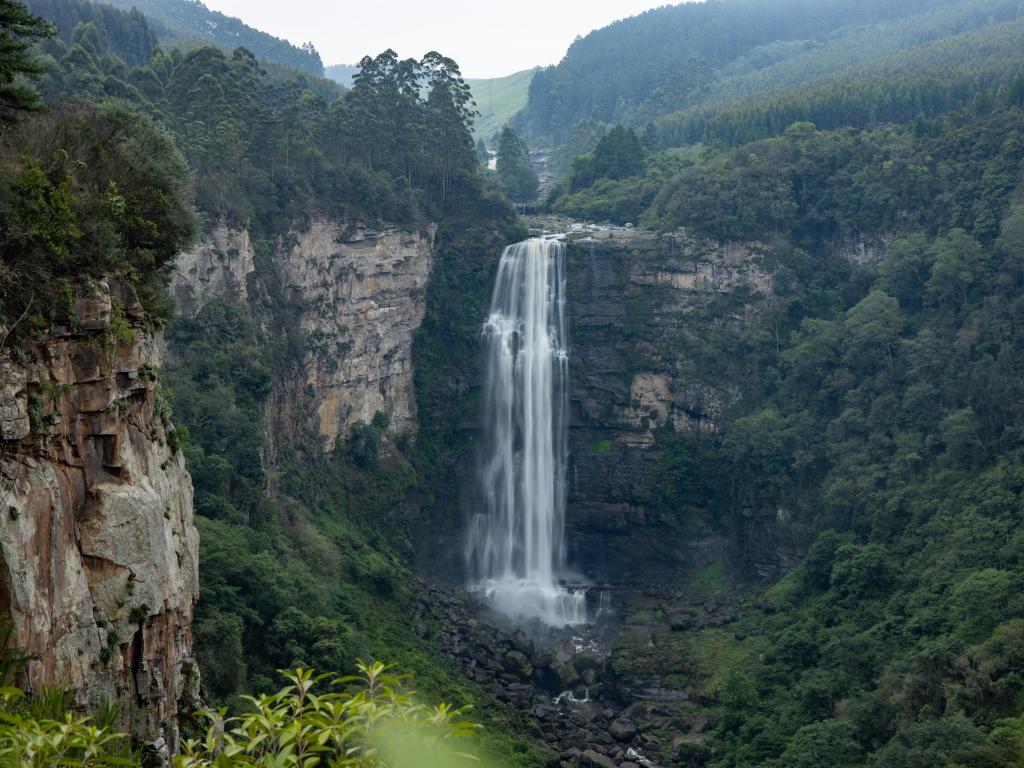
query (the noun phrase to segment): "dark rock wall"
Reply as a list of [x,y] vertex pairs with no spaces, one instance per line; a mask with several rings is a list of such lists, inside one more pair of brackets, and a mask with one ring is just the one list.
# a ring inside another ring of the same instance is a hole
[[[759,525],[758,531],[737,529],[734,511],[712,508],[699,518],[662,501],[658,504],[659,452],[666,429],[716,440],[724,412],[740,402],[750,382],[742,359],[725,366],[709,366],[698,351],[720,341],[717,336],[757,324],[773,297],[771,272],[763,265],[768,248],[759,243],[720,243],[690,237],[684,231],[667,236],[618,229],[569,235],[568,267],[571,373],[570,457],[566,540],[570,565],[587,581],[629,587],[664,583],[720,559],[731,558],[741,571],[755,577],[776,577],[791,559],[789,549],[773,526]],[[462,525],[472,510],[476,425],[468,420],[461,425],[469,445],[446,491],[458,510],[435,510],[417,548],[417,568],[423,573],[450,583],[462,583]],[[478,379],[480,366],[453,360],[452,365],[474,370]],[[471,388],[465,397],[475,402]]]
[[723,412],[740,401],[746,384],[735,367],[709,370],[695,352],[714,330],[740,329],[758,321],[762,310],[772,301],[772,276],[762,265],[766,247],[759,244],[724,244],[693,238],[683,233],[659,237],[622,229],[570,239],[570,338],[573,374],[567,536],[570,562],[590,580],[624,586],[661,583],[725,557],[751,558],[751,575],[774,575],[779,557],[771,530],[749,537],[725,523],[726,510],[711,510],[710,518],[697,519],[665,503],[657,503],[659,443],[666,429],[714,437]]

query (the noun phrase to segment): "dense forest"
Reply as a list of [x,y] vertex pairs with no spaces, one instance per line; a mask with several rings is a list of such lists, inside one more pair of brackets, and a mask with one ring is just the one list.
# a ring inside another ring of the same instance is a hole
[[[192,628],[206,703],[244,716],[225,742],[223,722],[194,723],[178,765],[463,765],[472,749],[489,765],[606,767],[643,764],[579,714],[580,746],[606,745],[605,754],[537,749],[550,736],[549,706],[499,698],[544,656],[526,640],[500,657],[490,684],[458,667],[459,652],[482,670],[497,641],[460,641],[445,655],[430,643],[460,619],[412,566],[424,530],[448,527],[461,511],[457,481],[473,445],[481,319],[501,248],[527,232],[513,210],[539,190],[527,143],[552,147],[560,177],[542,206],[574,220],[637,225],[651,242],[751,243],[770,286],[763,297],[722,291],[685,318],[699,333],[665,339],[658,355],[692,360],[695,385],[728,376],[736,392],[710,430],[653,429],[643,449],[655,485],[650,510],[740,541],[777,526],[795,542],[791,568],[766,583],[741,562],[642,590],[646,601],[713,587],[691,613],[730,612],[721,625],[681,619],[657,639],[617,635],[607,661],[570,673],[569,700],[632,711],[614,685],[656,678],[656,695],[671,687],[674,715],[644,721],[645,748],[658,765],[790,768],[1011,768],[1024,762],[1024,330],[1024,7],[1016,0],[869,0],[725,0],[655,9],[576,40],[560,64],[535,73],[526,109],[498,133],[496,173],[485,172],[472,136],[476,108],[456,62],[437,52],[406,60],[389,50],[359,61],[348,88],[324,78],[320,57],[184,0],[133,2],[130,10],[78,0],[0,1],[0,349],[13,367],[53,333],[80,334],[75,295],[85,280],[115,285],[107,346],[131,343],[134,327],[162,331],[168,353],[157,400],[173,454],[184,458],[193,483],[202,588]],[[283,285],[272,259],[318,216],[363,229],[392,227],[431,238],[433,266],[413,350],[418,436],[393,432],[383,411],[357,423],[325,450],[299,442],[267,448],[275,388],[305,380],[302,365],[317,341],[301,328],[302,300]],[[0,689],[0,763],[61,765],[101,751],[140,764],[134,745],[80,723],[60,724],[69,700],[59,692],[29,701]],[[244,303],[214,300],[195,315],[176,312],[168,288],[175,257],[220,224],[251,235],[254,264]],[[0,684],[12,683],[21,659],[0,625]],[[420,699],[377,661],[396,662],[415,677]],[[296,666],[355,676],[333,685]],[[700,719],[702,731],[679,738],[673,728]],[[35,395],[32,438],[41,434],[41,395]],[[401,725],[370,734],[377,721]]]
[[[631,128],[627,108],[616,116],[628,127],[599,128],[592,150],[577,157],[547,202],[551,210],[592,220],[633,221],[667,233],[680,227],[720,240],[745,239],[768,243],[774,279],[774,305],[765,321],[742,330],[721,328],[684,351],[705,371],[730,370],[744,388],[744,404],[731,410],[712,440],[664,431],[658,441],[670,509],[682,503],[695,515],[750,517],[752,509],[786,510],[810,547],[802,565],[742,610],[733,635],[705,629],[675,636],[659,648],[620,647],[618,663],[626,676],[659,667],[687,690],[718,681],[713,738],[688,748],[687,759],[719,765],[837,766],[1014,765],[1020,760],[1019,581],[1021,577],[1019,399],[1020,338],[1014,319],[1020,295],[1021,197],[1024,80],[1015,7],[984,9],[1005,24],[964,32],[869,61],[842,40],[809,45],[796,57],[780,50],[780,63],[718,78],[692,63],[684,73],[694,106]],[[856,33],[872,54],[908,37],[911,28],[898,22]],[[982,7],[967,2],[933,15],[934,29],[957,30]],[[882,248],[881,261],[852,262],[838,254],[856,242]],[[724,302],[708,309],[707,325],[731,310]],[[716,646],[711,667],[698,671],[710,645]],[[831,76],[809,77],[811,64]],[[928,25],[913,31],[928,40]]]
[[[987,90],[1021,70],[1019,5],[1009,0],[980,0],[882,4],[836,2],[809,4],[787,1],[774,4],[732,2],[686,4],[653,10],[594,32],[573,45],[560,65],[538,72],[532,83],[529,102],[513,122],[531,144],[553,146],[557,172],[566,173],[574,156],[591,151],[602,133],[619,122],[638,131],[651,149],[723,142],[735,145],[781,133],[792,121],[811,120],[820,128],[863,127],[939,114],[970,103],[979,90]],[[629,56],[628,51],[643,48],[644,57]]]
[[319,77],[324,76],[324,66],[319,54],[310,42],[297,47],[287,41],[246,25],[240,20],[209,9],[199,0],[113,0],[111,4],[125,10],[143,12],[150,21],[159,37],[164,39],[171,47],[191,48],[206,45],[214,45],[231,50],[243,46],[262,60],[275,63]]

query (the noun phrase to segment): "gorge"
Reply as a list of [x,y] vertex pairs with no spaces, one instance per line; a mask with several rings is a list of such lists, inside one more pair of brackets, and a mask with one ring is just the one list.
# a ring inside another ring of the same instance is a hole
[[366,768],[1016,768],[1024,756],[1024,157],[1024,7],[1016,0],[771,0],[724,0],[655,8],[579,38],[560,59],[501,95],[509,123],[483,136],[459,64],[436,50],[409,60],[390,50],[362,59],[346,87],[321,78],[320,55],[183,0],[147,0],[142,11],[73,0],[0,1],[0,765],[67,765],[94,749],[100,764],[192,768],[350,764]]

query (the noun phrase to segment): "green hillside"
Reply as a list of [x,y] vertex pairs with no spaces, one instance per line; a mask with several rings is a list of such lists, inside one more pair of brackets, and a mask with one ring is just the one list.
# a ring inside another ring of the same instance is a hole
[[480,115],[476,121],[474,129],[475,138],[481,138],[489,142],[496,133],[527,103],[529,86],[536,68],[522,71],[504,77],[485,79],[467,79]]
[[245,47],[260,58],[298,69],[321,77],[324,73],[323,64],[316,49],[308,42],[299,47],[287,41],[251,27],[238,19],[207,8],[200,0],[111,0],[113,5],[127,9],[136,9],[146,15],[161,38],[188,43],[183,47],[192,48],[211,44],[230,48]]

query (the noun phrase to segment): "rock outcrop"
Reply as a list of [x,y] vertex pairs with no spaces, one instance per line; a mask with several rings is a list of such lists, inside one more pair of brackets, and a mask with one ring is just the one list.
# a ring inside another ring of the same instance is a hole
[[688,236],[684,231],[660,238],[641,232],[619,230],[600,238],[592,236],[574,241],[569,275],[573,318],[571,337],[574,354],[574,428],[593,424],[615,431],[614,440],[621,444],[648,444],[655,429],[671,424],[676,430],[718,431],[717,418],[741,396],[740,385],[722,371],[705,370],[692,352],[710,326],[740,328],[755,323],[765,304],[772,299],[773,275],[761,265],[768,248],[760,243],[718,243]]
[[13,643],[28,657],[19,682],[33,692],[54,685],[72,690],[77,707],[96,710],[104,701],[117,705],[122,724],[137,737],[171,751],[176,748],[178,716],[198,702],[198,671],[192,656],[191,620],[198,593],[198,533],[193,523],[192,486],[159,390],[160,339],[144,328],[141,307],[130,292],[101,282],[76,286],[75,328],[56,328],[31,348],[4,349],[0,354],[0,615],[13,623]]
[[[284,295],[297,311],[297,321],[307,340],[301,387],[311,394],[315,423],[311,426],[323,449],[331,450],[337,438],[347,436],[352,426],[361,421],[369,423],[378,411],[388,416],[392,433],[415,432],[416,420],[412,352],[413,337],[425,315],[425,288],[433,266],[432,230],[426,234],[387,229],[348,228],[337,222],[314,221],[307,230],[291,234],[287,243],[280,242],[273,258]],[[273,406],[276,415],[292,413],[296,422],[309,417],[306,412],[290,410],[299,400],[288,387]]]
[[[666,236],[621,229],[571,235],[569,276],[572,368],[569,492],[566,539],[570,546],[569,561],[595,581],[642,585],[670,580],[681,571],[692,571],[735,553],[735,540],[651,503],[658,466],[652,454],[659,429],[716,433],[723,413],[742,398],[744,386],[752,383],[742,371],[709,367],[703,363],[701,350],[715,334],[738,332],[757,323],[773,298],[773,275],[764,265],[770,249],[761,243],[718,243],[679,232]],[[770,565],[772,558],[744,552],[741,557]]]
[[[262,268],[273,274],[258,273],[249,231],[219,225],[192,250],[179,256],[172,282],[180,311],[195,316],[212,301],[263,302],[256,310],[276,335],[300,331],[305,350],[300,370],[293,377],[275,382],[274,392],[268,400],[267,458],[272,462],[278,443],[315,444],[316,450],[332,450],[337,438],[347,436],[356,422],[370,422],[378,411],[388,416],[391,433],[415,433],[417,421],[413,381],[412,343],[425,312],[425,290],[433,265],[433,226],[424,232],[408,232],[395,227],[372,229],[335,221],[313,220],[305,228],[287,233],[268,245],[272,257]],[[254,276],[262,281],[262,291],[251,297],[249,292]]]
[[191,249],[180,254],[177,258],[171,286],[177,312],[194,317],[211,301],[224,298],[240,302],[246,301],[248,297],[248,276],[255,271],[255,256],[248,230],[229,228],[223,220]]

